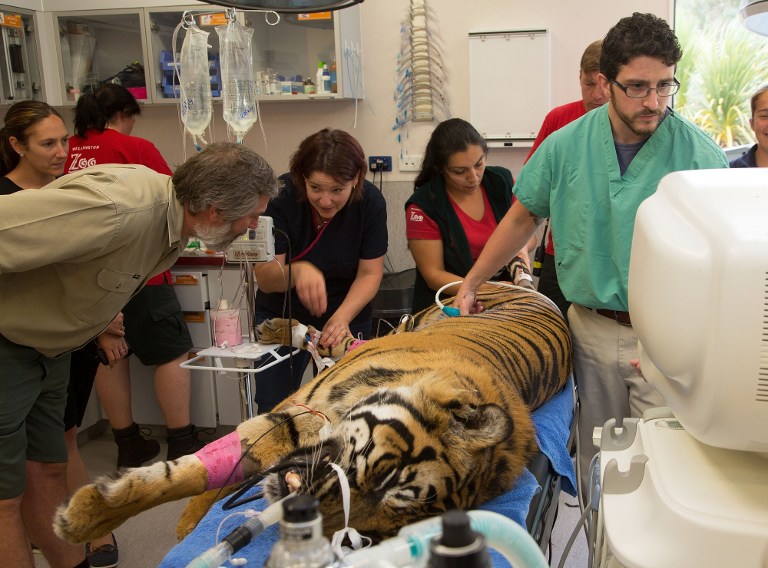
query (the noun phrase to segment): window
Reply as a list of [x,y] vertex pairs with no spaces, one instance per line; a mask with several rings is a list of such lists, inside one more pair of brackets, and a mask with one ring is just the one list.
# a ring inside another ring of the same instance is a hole
[[682,85],[675,99],[675,109],[704,130],[723,148],[754,143],[754,135],[748,123],[751,115],[750,98],[759,87],[768,83],[768,38],[747,30],[739,15],[740,0],[675,0],[675,30],[683,49],[683,57],[677,67],[676,76]]

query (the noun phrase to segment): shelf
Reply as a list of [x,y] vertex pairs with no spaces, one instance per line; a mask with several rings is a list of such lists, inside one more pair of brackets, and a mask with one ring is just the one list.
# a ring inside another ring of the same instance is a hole
[[[290,355],[298,353],[300,349],[295,349],[292,354],[279,355],[276,351],[283,345],[278,344],[244,343],[238,346],[227,348],[211,347],[198,351],[196,356],[181,364],[180,367],[195,370],[210,370],[220,372],[234,372],[250,374],[255,374],[263,371],[287,359]],[[239,359],[253,363],[265,357],[272,359],[268,363],[255,367],[224,367],[221,359]],[[212,356],[215,365],[210,366],[195,364],[199,361]]]

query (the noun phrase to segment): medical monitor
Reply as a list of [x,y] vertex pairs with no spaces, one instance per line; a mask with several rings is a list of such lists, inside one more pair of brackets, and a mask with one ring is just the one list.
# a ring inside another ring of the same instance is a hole
[[679,421],[693,437],[706,444],[724,448],[768,453],[768,167],[677,172],[663,178],[656,193],[640,205],[635,223],[629,272],[629,309],[641,346],[641,368],[646,379],[655,385]]

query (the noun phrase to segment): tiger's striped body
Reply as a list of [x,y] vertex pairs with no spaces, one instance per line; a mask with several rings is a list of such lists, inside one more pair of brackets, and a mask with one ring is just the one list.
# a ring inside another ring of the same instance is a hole
[[[510,489],[537,448],[530,413],[564,387],[571,370],[571,349],[567,325],[548,299],[530,290],[503,288],[481,295],[485,313],[449,319],[435,308],[416,314],[414,328],[370,341],[352,351],[269,413],[244,422],[237,427],[245,476],[258,474],[280,462],[309,457],[314,466],[301,471],[301,491],[319,498],[327,533],[344,526],[338,478],[326,462],[333,461],[346,470],[351,490],[350,526],[377,540],[393,534],[402,526],[453,508],[471,509]],[[157,504],[204,492],[209,479],[204,465],[193,455],[175,461],[124,471],[115,479],[103,479],[80,490],[56,517],[57,532],[69,540],[83,542],[108,532],[133,515]],[[180,535],[189,532],[211,501],[211,491],[191,502],[179,526]],[[278,479],[268,477],[267,496],[280,498]]]

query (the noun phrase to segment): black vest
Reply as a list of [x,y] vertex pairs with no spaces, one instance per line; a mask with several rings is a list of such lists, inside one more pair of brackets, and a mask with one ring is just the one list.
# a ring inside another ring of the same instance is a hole
[[[412,203],[420,207],[422,211],[437,224],[443,241],[444,265],[446,270],[461,277],[466,276],[473,264],[467,237],[456,213],[447,196],[445,189],[444,177],[440,175],[416,189],[412,195],[406,202],[405,207]],[[512,189],[514,182],[510,171],[503,167],[487,166],[483,175],[482,184],[497,223],[501,220],[512,204]],[[430,289],[417,267],[414,289],[412,311],[415,313],[433,304],[436,290]]]

